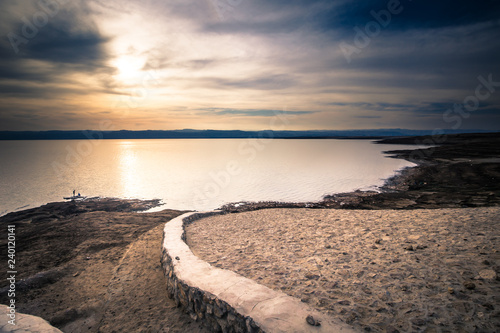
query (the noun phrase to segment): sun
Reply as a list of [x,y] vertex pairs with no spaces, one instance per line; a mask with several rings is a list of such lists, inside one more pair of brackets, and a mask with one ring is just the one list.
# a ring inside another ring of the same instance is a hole
[[144,64],[144,60],[140,58],[135,56],[125,55],[126,56],[121,56],[114,60],[113,65],[118,71],[117,76],[120,79],[124,81],[129,81],[137,78],[141,74],[141,70]]

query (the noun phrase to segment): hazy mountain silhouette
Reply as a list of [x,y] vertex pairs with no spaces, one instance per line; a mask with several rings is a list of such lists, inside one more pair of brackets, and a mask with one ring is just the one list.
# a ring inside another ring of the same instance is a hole
[[[288,138],[292,139],[305,138],[372,138],[400,136],[410,136],[433,135],[433,130],[385,129],[345,130],[320,130],[298,131],[273,131],[269,130],[263,131],[219,130],[206,130],[184,129],[182,130],[151,130],[131,131],[127,130],[113,131],[96,131],[92,130],[70,131],[0,131],[0,140],[61,140],[104,139],[221,139],[262,138]],[[476,130],[444,130],[445,134],[466,133],[481,133],[488,131]]]

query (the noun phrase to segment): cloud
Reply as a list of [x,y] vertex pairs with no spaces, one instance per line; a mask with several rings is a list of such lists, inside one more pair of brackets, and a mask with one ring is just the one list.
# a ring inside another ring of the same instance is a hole
[[242,109],[220,108],[205,108],[199,110],[202,111],[219,116],[224,115],[229,115],[251,117],[274,117],[278,115],[303,115],[315,113],[315,111],[290,111],[276,110],[254,109]]
[[[87,14],[89,10],[84,2],[75,2],[66,6],[50,7],[51,11],[40,5],[44,2],[23,1],[26,5],[23,11],[18,10],[15,19],[9,11],[1,12],[0,20],[6,20],[9,24],[2,26],[2,35],[7,36],[0,44],[0,54],[2,58],[0,65],[0,81],[10,84],[10,93],[17,89],[19,93],[27,95],[26,82],[39,83],[44,83],[49,86],[68,82],[71,75],[75,73],[93,73],[112,72],[112,69],[107,66],[108,56],[105,50],[105,45],[110,39],[101,34],[94,23],[89,19]],[[38,96],[37,92],[44,89],[39,87],[33,87],[33,95]],[[55,0],[44,3],[59,4]],[[14,82],[25,82],[21,85]]]
[[382,118],[381,116],[369,115],[356,115],[358,116],[354,116],[354,118],[363,119],[378,119]]
[[[340,46],[343,42],[355,45],[356,27],[364,30],[367,23],[376,20],[371,11],[381,14],[391,0],[368,1],[340,0],[243,0],[239,1],[217,0],[187,1],[133,0],[80,0],[62,5],[27,43],[21,43],[17,54],[7,38],[0,40],[0,98],[2,103],[25,117],[30,112],[41,117],[30,120],[30,124],[69,126],[73,121],[120,115],[114,122],[159,129],[167,123],[171,128],[204,126],[208,123],[233,129],[265,126],[265,117],[273,116],[275,111],[286,109],[312,111],[287,111],[298,116],[296,128],[311,129],[326,126],[332,128],[357,127],[367,123],[391,127],[433,126],[442,123],[442,111],[474,94],[480,76],[492,74],[495,81],[500,81],[499,2],[486,0],[482,2],[445,0],[440,2],[400,0],[401,12],[392,15],[388,23],[352,56],[352,61],[348,63]],[[4,37],[11,32],[22,35],[25,18],[31,22],[41,9],[38,0],[21,0],[7,3],[0,14],[0,31]],[[500,96],[497,92],[491,95],[467,121],[493,127],[487,116],[496,117]],[[209,116],[226,116],[228,123],[211,122]],[[63,0],[42,0],[49,4]]]

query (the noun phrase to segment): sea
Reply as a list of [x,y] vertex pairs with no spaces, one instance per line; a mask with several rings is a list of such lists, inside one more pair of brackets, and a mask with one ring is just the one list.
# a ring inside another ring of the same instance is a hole
[[13,211],[36,207],[49,202],[60,201],[74,192],[89,197],[105,197],[151,199],[161,199],[163,204],[159,209],[197,210],[202,211],[215,209],[227,203],[255,201],[309,202],[321,200],[325,195],[356,190],[376,190],[385,180],[404,168],[415,165],[407,161],[388,157],[383,151],[398,149],[415,149],[415,146],[375,144],[368,140],[304,139],[188,139],[100,140],[86,140],[0,141],[0,216]]

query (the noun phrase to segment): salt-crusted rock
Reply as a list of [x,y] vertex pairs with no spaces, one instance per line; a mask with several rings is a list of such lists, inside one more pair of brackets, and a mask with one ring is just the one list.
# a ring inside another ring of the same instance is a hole
[[479,272],[479,276],[483,279],[488,280],[493,280],[497,278],[497,275],[495,271],[494,270],[486,269],[487,270],[482,270]]

